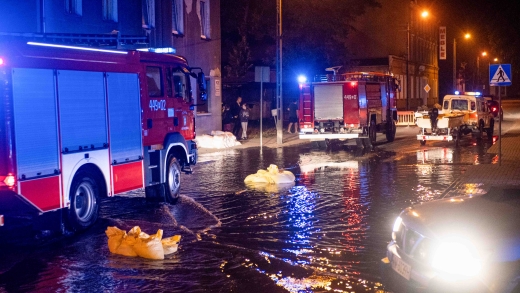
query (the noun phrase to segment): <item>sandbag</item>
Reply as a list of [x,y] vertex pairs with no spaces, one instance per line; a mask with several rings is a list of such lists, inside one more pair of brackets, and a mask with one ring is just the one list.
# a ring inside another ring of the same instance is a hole
[[161,242],[163,248],[164,254],[165,255],[171,254],[177,251],[179,242],[180,242],[181,236],[182,235],[176,235],[171,237],[162,239]]
[[293,173],[289,171],[284,170],[280,171],[276,165],[272,164],[265,170],[258,170],[256,174],[252,174],[247,176],[244,181],[246,183],[258,183],[279,184],[283,184],[292,183],[295,181],[295,177]]
[[108,247],[110,252],[115,254],[119,246],[120,246],[124,236],[127,235],[125,231],[121,230],[114,226],[115,227],[107,227],[107,229],[105,232],[108,238]]
[[140,233],[133,248],[137,255],[144,258],[160,260],[164,259],[164,252],[163,247],[161,241],[163,233],[163,229],[159,229],[155,235],[149,235],[144,232]]
[[136,238],[131,235],[126,234],[126,231],[121,242],[121,245],[117,248],[115,253],[121,255],[132,257],[136,257],[137,255],[133,248],[136,242]]

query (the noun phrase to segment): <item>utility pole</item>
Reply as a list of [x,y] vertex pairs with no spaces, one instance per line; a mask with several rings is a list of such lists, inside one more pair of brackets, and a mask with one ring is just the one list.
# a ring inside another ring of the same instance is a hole
[[277,144],[283,144],[283,108],[282,85],[282,0],[277,0],[277,23],[276,40],[277,44],[276,65],[277,85],[276,89],[277,99],[277,108],[278,112],[277,114],[278,118],[277,123]]
[[456,81],[457,78],[456,73],[456,40],[454,37],[453,44],[453,91],[455,91],[457,90]]

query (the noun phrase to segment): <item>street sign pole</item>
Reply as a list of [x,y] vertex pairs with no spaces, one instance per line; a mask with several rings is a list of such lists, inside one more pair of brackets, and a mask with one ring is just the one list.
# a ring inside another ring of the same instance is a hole
[[262,153],[263,139],[263,83],[266,82],[270,82],[270,68],[268,67],[262,67],[259,66],[255,67],[255,82],[260,82],[260,143],[261,151]]
[[499,120],[499,166],[501,166],[502,160],[502,153],[501,142],[502,138],[501,134],[502,134],[501,128],[502,124],[501,109],[502,109],[501,104],[501,86],[498,87],[499,91],[499,107],[498,111],[499,115],[498,114]]
[[499,98],[499,142],[498,147],[499,145],[499,166],[501,166],[502,158],[502,150],[501,146],[502,134],[501,128],[502,124],[502,120],[501,111],[502,110],[501,103],[501,86],[510,86],[512,83],[512,78],[511,71],[512,73],[511,64],[489,64],[489,86],[497,86],[499,90],[498,96]]

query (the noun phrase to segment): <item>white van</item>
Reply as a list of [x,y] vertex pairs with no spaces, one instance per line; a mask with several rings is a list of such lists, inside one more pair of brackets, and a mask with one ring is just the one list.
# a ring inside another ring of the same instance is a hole
[[485,99],[481,96],[471,93],[467,93],[463,95],[454,94],[456,95],[446,95],[443,100],[442,111],[445,113],[464,113],[464,121],[465,127],[461,130],[466,134],[473,132],[478,132],[482,135],[485,130],[489,138],[493,136],[494,120],[492,115],[489,110]]

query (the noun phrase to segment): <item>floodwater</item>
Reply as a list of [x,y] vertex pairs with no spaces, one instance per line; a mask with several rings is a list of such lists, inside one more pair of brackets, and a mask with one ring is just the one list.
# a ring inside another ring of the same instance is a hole
[[[14,265],[0,276],[0,291],[15,292],[235,292],[324,292],[332,289],[336,292],[382,292],[386,290],[380,276],[380,261],[384,256],[394,220],[401,210],[409,205],[434,199],[453,183],[470,164],[496,164],[496,156],[485,153],[491,142],[465,139],[457,149],[453,144],[440,143],[420,148],[418,142],[411,138],[396,142],[408,147],[407,151],[398,153],[380,150],[360,156],[354,148],[339,146],[332,150],[317,150],[308,145],[275,149],[264,148],[261,155],[258,148],[226,151],[201,155],[192,175],[183,176],[183,194],[177,206],[146,202],[142,191],[102,201],[100,218],[94,227],[79,235],[36,248],[13,248],[8,255]],[[104,229],[114,225],[126,230],[138,225],[150,235],[163,228],[165,237],[182,234],[180,250],[161,262],[113,255],[108,251]],[[297,180],[294,186],[244,186],[244,177],[274,164],[295,173]],[[418,146],[410,150],[410,143]]]

